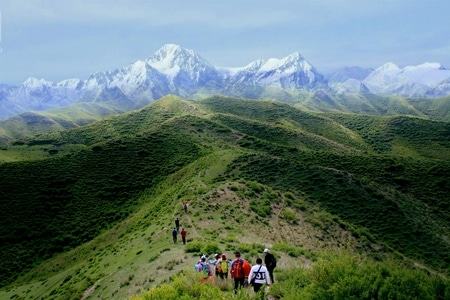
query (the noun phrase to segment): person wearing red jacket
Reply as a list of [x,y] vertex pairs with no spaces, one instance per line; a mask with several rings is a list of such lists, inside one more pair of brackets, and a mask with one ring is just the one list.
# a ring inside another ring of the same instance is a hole
[[186,236],[187,232],[185,231],[184,227],[183,227],[180,233],[182,238],[182,241],[185,246],[186,243]]
[[245,275],[243,267],[244,261],[241,257],[240,251],[236,251],[235,254],[236,257],[231,264],[230,271],[231,278],[233,278],[234,282],[234,293],[236,294],[238,290],[238,288],[243,288],[244,286],[245,279]]

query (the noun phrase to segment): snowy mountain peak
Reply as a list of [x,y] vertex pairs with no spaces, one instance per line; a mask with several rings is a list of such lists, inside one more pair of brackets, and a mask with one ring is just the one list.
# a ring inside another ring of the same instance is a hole
[[300,70],[310,70],[314,67],[310,64],[297,52],[294,53],[289,55],[281,59],[271,58],[265,61],[261,66],[259,70],[261,72],[265,72],[273,70],[279,70],[285,72],[294,72]]
[[385,64],[374,71],[365,78],[364,82],[372,92],[386,94],[396,94],[404,96],[415,96],[433,94],[432,89],[437,87],[438,84],[450,77],[450,70],[445,69],[438,63],[431,63],[427,62],[416,66],[408,66],[401,68],[392,63]]
[[181,46],[174,44],[165,44],[157,51],[156,51],[152,57],[156,58],[158,60],[172,60],[176,58],[178,56],[193,57],[198,56],[198,55],[195,51],[181,47]]
[[29,77],[23,82],[23,86],[26,88],[39,88],[45,86],[52,86],[53,84],[53,82],[48,81],[44,79],[38,79],[33,77]]
[[270,58],[266,60],[257,60],[238,70],[230,71],[229,74],[233,74],[228,79],[236,85],[256,84],[266,86],[275,86],[283,88],[296,89],[305,89],[309,90],[317,87],[326,85],[326,81],[322,75],[308,62],[297,52],[280,59],[276,58]]
[[299,52],[295,52],[285,57],[286,62],[290,62],[295,63],[295,62],[304,61],[305,59]]
[[57,86],[71,89],[78,89],[82,87],[83,83],[84,82],[77,78],[71,78],[73,79],[69,79],[63,80],[57,83]]
[[378,72],[393,71],[397,71],[401,69],[395,64],[391,62],[389,62],[385,64],[374,70],[376,71],[373,72]]
[[153,56],[146,60],[147,63],[153,67],[161,72],[169,75],[173,75],[178,73],[179,69],[183,69],[192,68],[199,65],[210,68],[214,68],[214,67],[192,50],[186,49],[174,44],[166,44],[157,51]]
[[154,71],[152,67],[145,61],[141,60],[137,60],[137,61],[121,69],[119,73],[129,73],[131,77],[135,77],[136,78],[140,77],[142,78],[147,77],[148,73],[150,72],[150,73]]
[[162,47],[152,56],[146,60],[146,63],[167,77],[173,89],[182,89],[186,86],[190,88],[197,85],[204,86],[208,81],[218,79],[220,76],[216,68],[192,50],[186,49],[174,44],[167,44]]

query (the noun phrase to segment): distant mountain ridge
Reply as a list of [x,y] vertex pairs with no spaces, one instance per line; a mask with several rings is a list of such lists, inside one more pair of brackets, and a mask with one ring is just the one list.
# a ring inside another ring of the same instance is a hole
[[273,58],[256,60],[243,67],[237,68],[217,68],[193,51],[174,44],[166,44],[147,59],[137,61],[119,69],[94,73],[87,80],[69,79],[56,83],[43,79],[29,78],[21,84],[13,86],[0,85],[0,120],[30,110],[39,111],[66,106],[75,102],[98,102],[119,101],[125,110],[140,108],[147,104],[168,94],[197,98],[205,95],[220,94],[256,98],[267,98],[285,91],[312,91],[320,89],[339,94],[354,93],[370,93],[386,95],[398,95],[408,97],[438,97],[450,95],[450,70],[444,68],[438,63],[429,63],[401,68],[392,63],[388,63],[374,70],[355,67],[346,67],[326,76],[322,74],[298,52],[292,54],[280,59]]

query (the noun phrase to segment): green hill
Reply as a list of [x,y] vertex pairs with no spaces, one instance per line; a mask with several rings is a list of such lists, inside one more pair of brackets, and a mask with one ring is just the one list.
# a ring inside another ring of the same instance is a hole
[[[376,116],[414,116],[425,119],[446,122],[450,121],[450,97],[428,99],[416,98],[406,98],[395,96],[383,96],[371,94],[335,94],[322,90],[314,92],[280,90],[271,86],[263,91],[258,88],[256,94],[249,93],[246,98],[263,99],[275,99],[304,111],[330,113],[343,113],[360,114]],[[79,127],[99,120],[109,115],[121,114],[142,107],[152,99],[135,99],[135,103],[107,93],[93,102],[77,102],[66,107],[38,112],[29,112],[0,121],[0,146],[6,144],[10,141],[34,135]],[[200,99],[211,98],[210,92],[200,93],[193,95],[193,99]],[[230,96],[234,93],[230,91]]]
[[[256,101],[215,96],[197,102],[169,96],[139,110],[116,116],[73,129],[26,137],[7,143],[0,152],[0,298],[35,299],[126,298],[169,280],[174,274],[192,268],[200,252],[232,254],[238,248],[250,259],[254,259],[266,247],[272,248],[280,259],[279,269],[310,265],[323,250],[348,251],[381,260],[389,258],[408,266],[420,265],[429,272],[448,275],[450,262],[448,193],[450,175],[449,144],[450,128],[448,123],[402,116],[388,117],[331,113],[326,114],[306,112],[276,101]],[[173,244],[170,234],[176,216],[188,230],[188,245]],[[183,214],[182,200],[189,201],[189,214]]]

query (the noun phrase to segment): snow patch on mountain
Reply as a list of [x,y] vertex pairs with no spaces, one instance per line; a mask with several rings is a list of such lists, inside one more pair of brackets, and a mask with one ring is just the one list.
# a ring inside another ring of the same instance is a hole
[[400,72],[399,76],[404,76],[416,82],[419,82],[431,87],[435,87],[437,85],[441,82],[450,77],[450,71],[442,67],[440,63],[425,63],[420,65],[414,66],[407,66]]
[[41,88],[45,86],[49,87],[53,85],[54,83],[50,81],[48,81],[44,79],[38,79],[33,77],[29,77],[22,83],[23,87],[32,89]]
[[348,78],[346,81],[342,82],[336,82],[330,83],[330,86],[333,91],[338,94],[345,94],[366,93],[370,93],[370,91],[367,87],[362,81],[352,78]]
[[438,84],[450,77],[450,70],[445,69],[438,63],[425,63],[420,65],[401,68],[392,63],[388,63],[371,72],[363,81],[373,93],[388,94],[394,94],[411,97],[429,95],[433,94],[432,90],[437,87]]

